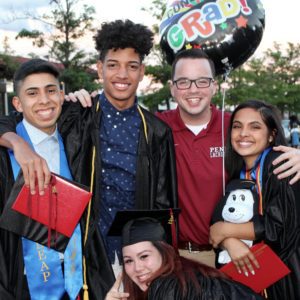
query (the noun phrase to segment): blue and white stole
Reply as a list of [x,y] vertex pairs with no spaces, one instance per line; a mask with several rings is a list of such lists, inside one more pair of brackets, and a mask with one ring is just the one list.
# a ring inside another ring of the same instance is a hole
[[[75,300],[83,285],[82,272],[82,250],[80,225],[78,224],[75,229],[73,234],[64,253],[64,269],[65,277],[63,275],[59,252],[22,237],[23,254],[27,279],[30,295],[32,300],[59,300],[67,292],[71,300]],[[58,134],[60,153],[60,175],[71,180],[72,178],[68,165],[61,136]],[[22,137],[34,149],[33,145],[22,121],[17,126],[16,130],[18,135]],[[15,159],[13,152],[9,149],[9,153],[15,180],[21,168]]]
[[262,188],[262,184],[263,168],[265,159],[267,155],[271,150],[273,148],[269,147],[264,150],[258,157],[255,161],[254,166],[251,170],[246,170],[246,167],[244,166],[240,173],[240,178],[243,179],[249,179],[255,181],[256,183],[257,192],[259,196],[259,214],[263,216],[263,209]]

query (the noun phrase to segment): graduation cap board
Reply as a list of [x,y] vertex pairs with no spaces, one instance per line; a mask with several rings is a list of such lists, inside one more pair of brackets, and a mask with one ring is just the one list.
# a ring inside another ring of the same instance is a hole
[[21,172],[20,172],[10,194],[0,219],[0,227],[43,245],[48,246],[57,251],[64,252],[76,226],[78,223],[83,212],[91,197],[91,193],[87,191],[85,187],[51,172],[51,181],[49,187],[45,190],[45,194],[41,197],[37,191],[35,195],[31,195],[28,187],[24,186],[24,179]]
[[109,236],[122,236],[122,245],[125,246],[144,241],[165,241],[177,248],[177,238],[178,216],[180,209],[176,208],[170,209],[139,210],[130,210],[118,211],[116,214],[113,222],[108,233]]

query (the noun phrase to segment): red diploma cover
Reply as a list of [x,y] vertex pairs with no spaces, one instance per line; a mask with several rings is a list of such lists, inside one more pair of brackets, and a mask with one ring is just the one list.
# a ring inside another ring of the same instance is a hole
[[251,247],[251,250],[259,263],[260,268],[258,269],[254,267],[255,275],[251,275],[250,271],[248,277],[243,274],[245,273],[238,273],[234,264],[231,262],[222,267],[220,270],[225,273],[234,280],[239,282],[251,288],[258,293],[260,292],[285,276],[291,272],[288,268],[275,252],[267,245],[263,243],[258,243]]
[[89,192],[87,187],[52,173],[51,181],[49,188],[45,189],[45,195],[40,196],[36,186],[36,195],[31,195],[28,188],[24,184],[24,179],[21,171],[16,180],[8,198],[4,206],[2,214],[0,214],[0,228],[4,229],[43,245],[50,247],[55,250],[64,253],[70,238],[84,211],[91,197],[91,193]]
[[45,194],[41,196],[37,191],[35,195],[31,195],[28,186],[23,185],[15,201],[12,206],[12,209],[48,227],[53,230],[58,232],[68,237],[71,237],[76,226],[83,212],[91,197],[91,193],[83,189],[74,183],[64,178],[52,173],[51,181],[49,187],[45,190]]

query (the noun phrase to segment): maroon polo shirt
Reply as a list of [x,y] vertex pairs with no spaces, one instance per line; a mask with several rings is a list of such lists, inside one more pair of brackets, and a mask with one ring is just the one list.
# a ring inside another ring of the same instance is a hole
[[[178,184],[179,207],[183,210],[180,215],[180,225],[179,240],[192,242],[202,245],[208,244],[208,240],[210,220],[216,204],[222,196],[222,163],[223,151],[221,130],[222,132],[221,111],[212,105],[211,107],[212,113],[211,119],[206,128],[197,135],[195,135],[186,127],[181,118],[178,109],[172,110],[157,114],[159,118],[166,122],[172,128],[174,139],[174,143],[176,154],[176,160]],[[225,113],[224,117],[225,129],[225,139],[231,114]]]

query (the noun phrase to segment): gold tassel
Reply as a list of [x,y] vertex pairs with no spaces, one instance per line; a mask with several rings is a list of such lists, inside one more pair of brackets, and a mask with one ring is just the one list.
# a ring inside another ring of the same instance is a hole
[[83,286],[84,293],[83,291],[83,300],[89,300],[88,291],[88,287],[85,283]]

